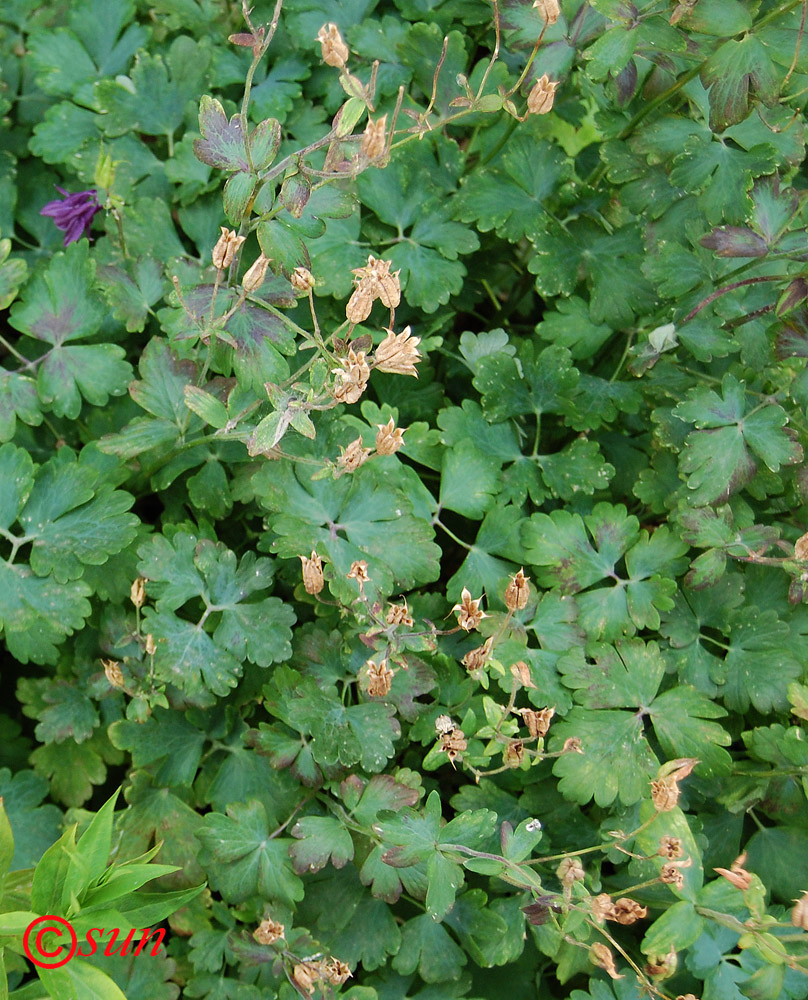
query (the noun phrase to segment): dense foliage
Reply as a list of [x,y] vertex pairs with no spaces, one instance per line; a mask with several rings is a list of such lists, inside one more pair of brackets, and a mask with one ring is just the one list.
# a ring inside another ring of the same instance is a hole
[[[699,997],[708,1000],[802,998],[808,994],[808,597],[808,299],[804,106],[808,96],[806,0],[561,0],[445,0],[258,0],[252,10],[228,0],[5,0],[0,7],[0,626],[4,703],[0,721],[0,997],[18,1000],[250,1000],[337,995],[351,1000]],[[42,914],[121,929],[168,922],[160,954],[77,957],[58,972],[33,968],[21,947],[25,924]]]

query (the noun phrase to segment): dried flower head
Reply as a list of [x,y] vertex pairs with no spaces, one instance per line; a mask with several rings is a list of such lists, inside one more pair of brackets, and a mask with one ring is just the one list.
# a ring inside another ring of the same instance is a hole
[[372,697],[384,697],[389,693],[394,674],[393,670],[389,668],[387,659],[382,659],[378,664],[373,660],[367,661],[367,692]]
[[556,23],[560,15],[560,8],[558,0],[534,0],[533,7],[537,9],[540,15],[548,25],[552,25]]
[[55,226],[66,233],[62,244],[66,246],[88,234],[94,216],[101,208],[97,200],[95,189],[69,193],[58,186],[54,187],[65,197],[46,203],[39,214],[53,218]]
[[386,138],[387,116],[386,114],[375,121],[369,119],[365,129],[360,147],[360,153],[370,161],[380,158],[384,153],[386,148]]
[[294,270],[291,276],[290,281],[292,287],[296,290],[306,294],[315,287],[316,282],[312,273],[306,267],[298,266]]
[[672,945],[669,951],[665,956],[649,956],[649,960],[645,967],[645,971],[651,976],[664,979],[670,977],[676,972],[678,965],[678,956],[676,951]]
[[417,349],[420,338],[411,336],[411,329],[408,325],[401,333],[395,334],[392,329],[387,329],[385,338],[378,346],[373,354],[374,367],[383,372],[389,373],[410,375],[418,377],[416,366],[422,359]]
[[527,114],[543,115],[549,113],[553,107],[556,91],[560,84],[560,81],[551,81],[547,73],[544,73],[534,84],[527,97]]
[[714,870],[728,880],[733,886],[742,891],[748,889],[752,881],[752,874],[743,868],[747,856],[745,851],[733,861],[729,870],[721,868],[714,868]]
[[524,708],[519,711],[528,730],[531,738],[543,738],[549,730],[551,721],[555,714],[555,707],[546,707],[540,710],[536,710]]
[[217,270],[222,270],[228,268],[232,262],[236,253],[240,247],[245,241],[247,237],[237,235],[237,233],[225,227],[221,227],[221,234],[212,251],[212,261]]
[[389,625],[404,625],[408,627],[412,627],[414,623],[412,618],[409,612],[407,603],[405,598],[403,605],[390,604],[388,608],[385,620]]
[[573,753],[584,754],[583,746],[580,739],[576,737],[568,737],[565,741],[562,747],[562,753]]
[[625,978],[622,974],[618,974],[616,968],[612,953],[608,947],[600,942],[596,942],[591,945],[589,951],[589,957],[592,964],[605,970],[610,977],[614,980]]
[[306,592],[312,595],[316,595],[320,593],[324,586],[324,579],[321,559],[317,554],[315,550],[312,550],[311,557],[301,556],[303,584]]
[[471,599],[471,594],[465,586],[461,593],[461,602],[453,606],[452,611],[458,613],[458,625],[467,632],[477,628],[483,618],[488,617],[486,613],[482,612],[479,607],[482,596],[476,600]]
[[320,42],[322,60],[328,65],[338,68],[344,68],[350,53],[348,48],[344,41],[336,24],[328,22],[319,29],[316,40]]
[[606,919],[614,920],[622,925],[630,925],[647,916],[647,908],[640,905],[635,901],[626,897],[622,897],[615,900],[613,914]]
[[660,838],[657,855],[672,860],[682,857],[683,853],[682,839],[665,835]]
[[808,531],[795,542],[795,558],[802,561],[808,560]]
[[371,453],[371,449],[362,447],[362,437],[358,437],[347,446],[342,452],[337,462],[337,477],[346,473],[351,473],[355,471],[368,459]]
[[101,660],[103,666],[106,678],[110,685],[116,688],[123,689],[125,686],[125,681],[120,666],[119,662],[112,660]]
[[454,728],[449,732],[441,735],[441,750],[446,753],[449,760],[454,767],[454,761],[458,754],[466,750],[468,745],[462,730]]
[[525,757],[524,742],[517,739],[512,739],[506,746],[503,752],[503,765],[514,768],[521,765]]
[[469,672],[474,672],[480,670],[486,663],[490,655],[493,644],[493,636],[488,638],[484,644],[470,651],[463,657],[462,662]]
[[681,994],[676,996],[675,1000],[698,1000],[700,999],[693,994],[690,993],[682,995]]
[[137,577],[133,582],[130,589],[130,599],[135,608],[141,608],[145,600],[145,579],[142,577]]
[[363,591],[364,583],[371,581],[368,572],[368,563],[364,560],[359,560],[353,562],[347,575],[347,579],[355,579],[359,585],[360,593]]
[[249,293],[256,291],[263,283],[265,279],[270,259],[261,252],[259,256],[243,276],[241,283],[244,290]]
[[805,891],[799,899],[795,901],[795,905],[791,912],[791,922],[793,926],[808,930],[808,891]]
[[145,638],[145,650],[148,655],[153,655],[156,651],[156,644],[153,635],[150,633],[148,633]]
[[355,352],[352,347],[348,352],[347,357],[342,360],[342,368],[334,370],[337,377],[333,391],[334,397],[338,402],[350,404],[357,402],[366,389],[371,370],[365,359],[365,353],[361,351]]
[[528,582],[530,578],[525,576],[522,567],[518,572],[511,580],[506,588],[504,597],[506,608],[510,611],[522,610],[526,606],[529,596],[530,590]]
[[293,969],[292,977],[295,983],[302,989],[310,994],[314,993],[316,983],[320,981],[322,977],[319,965],[311,962],[302,962],[295,965]]
[[536,689],[536,686],[532,679],[530,668],[526,662],[522,660],[518,660],[511,665],[510,670],[512,676],[516,678],[523,687],[530,689]]
[[556,871],[557,876],[565,887],[570,887],[575,881],[582,881],[585,877],[585,871],[579,858],[575,857],[563,858]]
[[263,945],[270,945],[283,938],[285,933],[285,929],[284,925],[271,919],[264,919],[253,933],[253,937],[256,942]]
[[331,957],[325,964],[322,971],[325,979],[332,985],[341,985],[351,977],[352,973],[348,964],[338,959]]
[[382,455],[388,455],[393,454],[403,447],[403,437],[404,429],[395,427],[394,418],[390,418],[387,424],[377,425],[378,429],[375,442],[375,446],[377,454]]
[[441,735],[451,732],[455,727],[453,722],[450,716],[443,714],[436,719],[435,725],[437,733]]

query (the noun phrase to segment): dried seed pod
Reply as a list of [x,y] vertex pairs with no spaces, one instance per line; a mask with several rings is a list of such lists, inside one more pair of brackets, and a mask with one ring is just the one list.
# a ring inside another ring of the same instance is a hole
[[350,298],[346,306],[346,317],[350,323],[355,325],[364,322],[370,314],[373,305],[374,297],[368,284],[360,282],[355,289]]
[[510,666],[511,675],[518,679],[519,683],[524,687],[528,689],[536,689],[536,686],[532,679],[530,668],[526,662],[522,660],[518,660]]
[[378,430],[375,442],[375,448],[378,455],[389,455],[398,451],[404,445],[403,438],[404,429],[396,428],[392,417],[387,424],[377,425]]
[[640,905],[635,901],[626,897],[621,897],[616,900],[614,904],[614,915],[607,918],[626,926],[630,925],[647,916],[647,908]]
[[684,884],[684,877],[678,865],[672,862],[665,864],[661,867],[659,876],[660,880],[663,884],[669,884],[678,889],[682,888]]
[[355,352],[352,347],[348,352],[347,357],[342,360],[343,368],[335,370],[336,380],[333,392],[334,398],[339,402],[350,404],[356,402],[365,391],[370,374],[370,369],[365,359],[365,353],[361,351]]
[[352,473],[362,465],[367,460],[371,453],[371,449],[362,447],[362,437],[358,437],[345,448],[337,461],[338,469],[338,475],[346,473]]
[[438,734],[443,735],[450,732],[455,728],[452,720],[450,716],[444,714],[437,717],[435,724],[436,730]]
[[360,592],[362,592],[365,583],[371,581],[368,572],[368,563],[364,560],[359,560],[352,563],[347,578],[356,580],[359,586]]
[[466,750],[468,745],[462,730],[455,728],[441,736],[441,750],[446,753],[450,761],[454,765],[454,761],[458,754]]
[[537,9],[540,15],[545,21],[547,25],[552,25],[557,22],[561,12],[558,0],[534,0],[533,7]]
[[241,282],[243,289],[249,293],[256,291],[264,282],[270,260],[262,252],[244,275]]
[[482,646],[477,647],[466,654],[461,661],[468,671],[472,673],[481,669],[487,661],[490,655],[493,643],[493,637],[489,637]]
[[589,957],[592,964],[605,970],[610,977],[614,980],[625,978],[622,974],[618,974],[616,968],[613,955],[610,949],[605,945],[599,942],[591,944],[589,951]]
[[808,560],[808,531],[795,542],[795,558],[801,561],[805,561]]
[[317,595],[323,590],[324,584],[324,579],[321,559],[317,554],[315,550],[312,550],[311,557],[300,556],[302,564],[302,574],[305,591],[312,595]]
[[733,886],[742,891],[748,889],[752,881],[752,874],[743,868],[747,856],[744,852],[732,862],[730,870],[722,868],[714,868],[714,870],[728,880]]
[[477,628],[483,618],[488,617],[479,607],[482,596],[476,600],[473,600],[469,591],[464,587],[461,593],[461,602],[453,606],[452,612],[458,612],[458,625],[467,632]]
[[421,338],[411,337],[411,329],[408,325],[400,334],[395,334],[392,329],[387,329],[385,338],[376,349],[373,356],[374,366],[383,372],[411,375],[417,377],[418,373],[415,366],[422,360],[417,348]]
[[791,922],[793,926],[808,930],[808,890],[802,894],[799,900],[795,900],[795,905],[791,912]]
[[130,600],[137,609],[141,608],[145,600],[145,579],[142,577],[137,577],[133,582],[130,589]]
[[121,670],[119,662],[112,660],[101,660],[103,666],[106,678],[110,685],[121,690],[125,687],[125,682],[123,674]]
[[386,138],[387,116],[386,114],[374,122],[369,119],[363,134],[363,138],[360,147],[360,153],[369,160],[379,159],[384,154],[386,147]]
[[367,661],[367,677],[368,681],[367,690],[368,694],[372,697],[384,697],[389,693],[394,675],[394,671],[389,668],[387,659],[382,659],[378,664],[373,660]]
[[530,578],[525,576],[522,567],[518,572],[511,580],[506,588],[504,597],[506,608],[510,611],[523,610],[526,605],[530,594],[529,581]]
[[549,113],[553,107],[556,91],[561,81],[551,81],[546,73],[536,81],[527,97],[527,114],[543,115]]
[[253,933],[253,937],[256,942],[263,945],[270,945],[283,938],[285,933],[285,926],[271,919],[264,919]]
[[316,983],[320,981],[322,977],[318,965],[310,962],[302,962],[295,965],[292,972],[292,977],[295,983],[303,990],[310,994],[314,993]]
[[665,835],[660,838],[659,847],[657,855],[672,860],[682,857],[683,853],[682,839]]
[[514,768],[520,766],[524,760],[525,756],[524,743],[520,740],[515,739],[510,741],[506,746],[503,752],[503,764]]
[[294,270],[290,279],[290,283],[295,290],[305,293],[307,293],[315,287],[316,282],[314,277],[308,269],[299,265]]
[[531,737],[534,738],[543,738],[549,730],[551,721],[555,714],[555,707],[547,707],[541,710],[521,709],[520,713]]
[[669,951],[665,956],[650,956],[648,962],[645,967],[645,971],[651,976],[663,979],[668,978],[676,972],[678,965],[678,955],[672,945]]
[[349,57],[350,52],[342,37],[336,23],[327,23],[319,29],[316,39],[321,45],[321,58],[326,64],[337,68],[344,68]]
[[236,252],[245,241],[246,237],[237,235],[235,231],[230,230],[225,227],[220,227],[221,234],[212,251],[212,261],[217,270],[223,270],[230,266],[234,257]]
[[148,655],[153,655],[156,651],[156,644],[153,635],[150,633],[145,636],[145,650]]
[[570,753],[572,752],[580,754],[584,753],[583,747],[580,739],[576,737],[568,737],[565,741],[562,747],[562,753]]
[[407,627],[412,627],[414,623],[412,618],[409,613],[406,599],[402,605],[390,604],[385,619],[388,625],[404,625]]
[[585,876],[585,871],[579,858],[575,857],[571,857],[562,859],[555,873],[565,887],[570,887],[574,882],[584,880]]
[[332,985],[341,985],[351,977],[352,973],[348,964],[331,956],[325,964],[323,968],[323,977]]

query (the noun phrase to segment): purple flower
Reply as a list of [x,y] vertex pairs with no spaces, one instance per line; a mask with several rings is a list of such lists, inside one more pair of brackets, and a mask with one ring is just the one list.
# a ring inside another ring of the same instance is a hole
[[95,215],[100,209],[96,196],[96,190],[81,191],[71,194],[56,185],[56,189],[65,197],[47,203],[40,211],[41,215],[52,217],[56,226],[65,232],[64,246],[77,241],[88,233],[90,225]]

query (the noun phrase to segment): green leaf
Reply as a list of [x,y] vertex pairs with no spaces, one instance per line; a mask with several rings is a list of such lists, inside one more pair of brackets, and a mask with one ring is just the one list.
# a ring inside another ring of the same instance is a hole
[[53,1000],[126,1000],[125,996],[113,980],[105,973],[79,958],[75,958],[61,968],[55,969],[38,968],[39,977]]
[[495,458],[485,455],[468,439],[445,451],[441,474],[440,502],[442,507],[452,510],[474,519],[481,519],[494,502],[499,484],[499,463]]
[[204,825],[196,832],[203,849],[199,860],[210,874],[211,886],[221,893],[228,901],[236,903],[249,899],[257,890],[263,898],[294,908],[296,902],[303,898],[303,884],[293,870],[287,853],[292,842],[284,838],[269,839],[270,825],[264,806],[255,799],[247,803],[235,803],[228,808],[226,816],[212,811],[206,815]]
[[15,852],[11,867],[11,872],[33,867],[45,851],[58,838],[62,823],[62,814],[56,806],[50,804],[40,805],[49,792],[47,782],[30,770],[20,771],[13,775],[4,767],[0,772],[0,794],[14,836]]
[[[221,696],[236,684],[243,658],[263,666],[288,658],[291,652],[289,642],[294,615],[280,599],[271,597],[248,603],[245,599],[271,585],[273,571],[269,559],[258,559],[250,552],[237,564],[236,555],[222,543],[214,543],[181,531],[170,541],[159,534],[139,548],[139,571],[150,581],[149,590],[157,599],[154,609],[147,609],[148,626],[157,641],[155,665],[159,677],[176,684],[194,698],[205,698],[205,689]],[[194,598],[201,598],[207,608],[221,616],[211,636],[201,626],[179,618],[172,613]]]
[[779,84],[777,74],[768,52],[759,39],[752,33],[740,40],[729,40],[710,56],[701,71],[701,81],[709,91],[710,103],[710,127],[716,132],[743,121],[749,113],[751,98],[755,97],[768,106],[774,106],[779,95]]
[[409,975],[417,970],[422,979],[429,984],[443,981],[458,979],[467,960],[465,955],[440,923],[435,921],[428,913],[409,919],[403,926],[401,947],[392,960],[392,967],[402,975]]
[[[274,534],[271,548],[284,558],[295,558],[316,548],[334,568],[328,584],[335,597],[352,601],[356,596],[356,585],[346,577],[354,560],[366,560],[370,579],[367,591],[388,595],[399,589],[407,590],[437,578],[439,548],[433,541],[434,530],[403,485],[369,465],[336,481],[311,480],[309,466],[292,467],[290,462],[277,467],[268,463],[252,477],[252,482],[260,505],[271,513],[268,522]],[[331,524],[341,527],[332,531]]]
[[11,654],[21,662],[55,663],[58,655],[57,645],[75,631],[82,628],[91,611],[91,605],[87,599],[93,591],[83,580],[60,584],[49,578],[36,577],[27,567],[20,565],[9,565],[0,561],[0,625],[4,630],[5,641]]
[[104,112],[102,121],[105,132],[111,136],[123,135],[134,128],[147,135],[171,135],[182,123],[188,101],[197,98],[202,86],[210,59],[209,50],[186,35],[175,38],[164,57],[141,51],[129,76],[101,80],[95,87],[95,97],[97,104]]
[[536,238],[544,231],[549,221],[544,206],[569,175],[568,162],[557,147],[526,133],[524,125],[505,146],[501,157],[483,171],[474,171],[466,175],[464,183],[453,202],[454,216],[462,222],[475,222],[481,233],[495,230],[498,236],[511,242],[516,242],[524,237]]
[[309,871],[316,872],[322,869],[330,860],[335,869],[343,868],[347,862],[353,859],[354,847],[350,834],[338,820],[332,817],[307,816],[298,821],[291,830],[291,835],[298,841],[290,846],[289,852],[295,872],[300,875]]
[[[598,503],[587,517],[561,510],[546,514],[535,514],[524,526],[522,534],[526,558],[538,569],[537,580],[542,586],[555,586],[564,594],[579,594],[580,621],[592,637],[617,638],[623,631],[632,634],[636,628],[659,627],[659,611],[670,609],[675,586],[671,576],[682,570],[685,545],[663,527],[650,536],[644,531],[639,531],[636,518],[626,515],[625,506]],[[614,578],[614,587],[590,588],[603,578]],[[615,572],[621,557],[625,559],[625,579]]]

